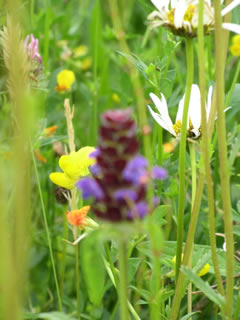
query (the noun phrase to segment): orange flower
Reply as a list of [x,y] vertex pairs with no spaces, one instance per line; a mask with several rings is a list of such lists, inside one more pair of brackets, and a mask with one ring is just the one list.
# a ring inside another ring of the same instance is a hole
[[47,159],[41,154],[39,149],[38,149],[36,150],[35,151],[35,155],[37,159],[38,160],[43,163],[46,163],[47,161]]
[[53,125],[53,126],[48,127],[43,130],[43,134],[46,136],[50,136],[54,134],[56,131],[58,127],[57,125]]
[[76,226],[80,228],[87,225],[85,220],[89,210],[90,210],[90,206],[84,206],[83,208],[76,210],[68,211],[66,214],[67,219],[70,224]]

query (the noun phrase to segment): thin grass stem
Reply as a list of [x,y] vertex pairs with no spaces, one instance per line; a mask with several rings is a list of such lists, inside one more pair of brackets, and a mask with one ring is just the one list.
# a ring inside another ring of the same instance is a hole
[[208,141],[209,141],[209,136],[207,128],[207,121],[205,103],[205,72],[204,68],[205,64],[204,43],[203,17],[204,11],[204,1],[200,0],[199,5],[199,15],[198,19],[199,23],[198,28],[198,55],[199,73],[199,77],[201,100],[201,120],[202,132],[202,142],[201,146],[204,162],[204,167],[205,171],[208,194],[208,204],[209,208],[208,212],[210,241],[212,256],[213,264],[214,268],[219,292],[224,296],[224,290],[222,282],[217,254],[216,239],[215,232],[215,210],[214,199],[213,182],[211,173],[210,160]]
[[184,215],[185,193],[185,168],[186,148],[187,126],[187,119],[190,97],[191,92],[191,88],[193,81],[194,64],[193,55],[193,44],[192,39],[186,37],[186,46],[187,68],[187,82],[186,86],[184,106],[182,122],[181,131],[180,145],[179,156],[179,189],[178,206],[177,229],[177,239],[176,262],[176,282],[178,277],[180,268],[182,251],[183,242],[184,224]]
[[53,272],[56,289],[57,293],[58,303],[59,310],[62,311],[62,303],[61,298],[58,281],[57,276],[55,263],[54,259],[52,246],[49,228],[46,214],[41,187],[39,177],[37,166],[33,150],[31,145],[31,147],[32,159],[34,167],[35,174],[37,182],[38,189],[39,193],[42,210],[45,228],[46,231],[48,244],[50,256]]
[[120,319],[123,320],[127,320],[129,319],[128,306],[128,269],[127,241],[121,237],[120,236],[119,243],[119,271],[120,281],[119,286],[120,314]]
[[230,189],[230,177],[228,165],[227,143],[226,138],[226,125],[224,109],[224,58],[224,42],[222,43],[223,34],[221,12],[221,2],[217,0],[214,0],[215,18],[215,35],[216,57],[216,99],[218,115],[217,122],[218,146],[220,169],[221,192],[224,215],[224,226],[226,241],[226,277],[227,281],[226,286],[226,308],[225,313],[229,320],[232,319],[233,305],[233,286],[234,282],[233,278],[234,272],[234,250],[232,218],[232,211]]

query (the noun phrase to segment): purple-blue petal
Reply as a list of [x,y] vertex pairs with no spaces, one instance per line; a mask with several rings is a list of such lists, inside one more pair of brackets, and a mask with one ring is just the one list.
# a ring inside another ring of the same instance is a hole
[[135,190],[129,189],[120,189],[114,193],[114,198],[117,200],[122,200],[129,199],[133,201],[135,201],[137,198],[137,194]]
[[143,156],[139,155],[138,155],[132,159],[126,166],[123,171],[123,177],[127,180],[128,180],[137,185],[140,181],[140,178],[146,175],[147,161]]
[[168,176],[168,171],[165,169],[158,166],[155,166],[152,168],[151,175],[154,180],[163,180],[167,178]]
[[[128,216],[129,218],[133,219],[138,217],[139,218],[141,219],[145,217],[148,213],[148,207],[147,202],[143,201],[139,201],[141,202],[136,203],[134,208],[129,211]],[[137,214],[137,217],[136,216]]]
[[90,165],[89,170],[93,176],[96,176],[100,174],[101,170],[102,169],[98,166],[100,165],[95,164],[91,166]]
[[92,197],[96,199],[96,200],[100,200],[104,198],[104,194],[101,188],[97,182],[92,178],[87,177],[80,180],[76,183],[76,187],[80,189],[82,191],[82,195],[83,199],[87,199]]
[[100,154],[100,150],[98,149],[95,150],[89,154],[89,158],[95,158]]

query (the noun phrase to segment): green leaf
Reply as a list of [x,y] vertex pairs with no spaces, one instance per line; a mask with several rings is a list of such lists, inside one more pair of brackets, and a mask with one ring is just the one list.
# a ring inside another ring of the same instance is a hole
[[123,56],[127,59],[132,63],[134,64],[138,71],[142,74],[145,79],[151,83],[151,85],[156,86],[153,81],[150,80],[147,74],[147,73],[149,70],[148,66],[142,61],[134,54],[127,54],[120,51],[117,51],[119,54]]
[[141,261],[141,259],[139,258],[129,258],[128,261],[128,280],[130,283],[133,279],[136,273],[138,268]]
[[187,320],[189,319],[194,315],[202,312],[198,311],[195,311],[197,312],[193,312],[188,314],[181,318],[181,320]]
[[55,312],[50,312],[42,313],[38,314],[38,318],[46,320],[76,320],[76,318],[73,318],[73,317],[61,312],[57,312],[53,311]]
[[208,298],[222,309],[224,309],[225,305],[225,301],[223,297],[219,294],[214,291],[207,282],[204,281],[194,273],[188,268],[184,266],[181,267],[182,272],[186,275],[189,280],[194,283],[195,286],[205,294]]
[[88,293],[90,301],[96,306],[100,306],[104,293],[105,271],[102,255],[102,249],[101,242],[99,238],[99,232],[96,230],[89,234],[87,238],[82,242],[81,249],[82,266],[83,270],[84,279],[86,283]]

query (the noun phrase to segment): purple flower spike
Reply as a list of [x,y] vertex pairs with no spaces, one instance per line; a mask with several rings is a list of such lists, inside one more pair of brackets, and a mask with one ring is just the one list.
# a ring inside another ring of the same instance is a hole
[[138,185],[142,177],[146,176],[146,173],[147,161],[143,156],[139,155],[138,155],[135,157],[128,163],[123,172],[123,176],[126,180],[130,181],[135,184]]
[[33,34],[31,34],[31,39],[29,44],[29,40],[30,36],[28,35],[25,40],[24,42],[24,46],[28,55],[31,60],[35,60],[35,58],[40,62],[38,63],[42,64],[42,59],[39,53],[38,48],[39,44],[37,39],[34,38]]
[[104,198],[104,194],[101,188],[96,181],[92,178],[87,177],[82,179],[76,183],[76,187],[82,190],[82,195],[83,199],[87,199],[91,197],[95,198],[96,200],[100,200]]
[[168,173],[167,170],[158,166],[154,166],[151,173],[152,179],[157,180],[163,180],[167,178],[168,177]]
[[128,216],[128,217],[132,219],[137,218],[137,217],[141,219],[145,217],[148,213],[148,206],[146,202],[145,201],[141,201],[137,203],[136,203],[134,208],[129,211]]
[[100,174],[101,170],[101,167],[100,169],[99,165],[96,164],[91,166],[90,165],[89,169],[92,175],[94,176],[98,176]]
[[100,154],[100,150],[98,149],[94,150],[89,156],[89,158],[95,158]]
[[137,199],[137,195],[136,191],[135,191],[131,189],[119,189],[119,190],[115,192],[114,196],[116,200],[125,200],[129,199],[133,201],[135,201]]

